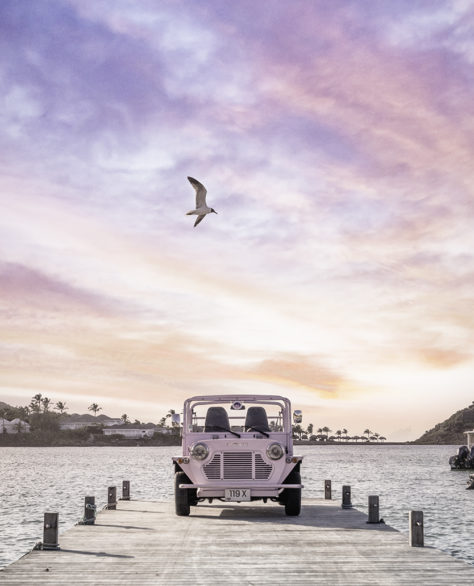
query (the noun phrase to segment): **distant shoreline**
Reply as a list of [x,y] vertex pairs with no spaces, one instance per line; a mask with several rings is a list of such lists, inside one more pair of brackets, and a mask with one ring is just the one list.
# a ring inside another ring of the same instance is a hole
[[417,446],[424,445],[458,445],[449,443],[448,444],[440,443],[422,443],[415,440],[402,442],[391,442],[387,441],[381,442],[355,442],[347,441],[341,442],[331,441],[321,442],[317,441],[301,440],[294,440],[294,445],[334,446],[357,446],[361,447],[366,446],[383,446],[406,445],[413,445]]
[[0,434],[0,448],[3,447],[115,447],[126,446],[130,447],[144,446],[181,446],[181,438],[168,435],[163,435],[157,438],[136,438],[138,439],[110,437],[106,439],[102,436],[96,440],[84,439],[84,440],[68,437],[62,437],[58,434],[47,437],[36,436],[33,434]]
[[[115,439],[111,441],[61,441],[58,437],[51,441],[38,441],[34,438],[27,437],[26,434],[22,434],[21,441],[18,441],[19,437],[10,435],[5,439],[0,433],[0,447],[94,447],[152,447],[173,446],[177,447],[181,446],[181,439],[168,436],[166,438],[152,439]],[[397,442],[385,442],[381,443],[373,442],[323,442],[304,440],[294,440],[294,446],[354,446],[358,447],[371,446],[419,446],[424,445],[435,446],[446,445],[457,446],[458,444],[446,443],[423,443],[415,441]]]

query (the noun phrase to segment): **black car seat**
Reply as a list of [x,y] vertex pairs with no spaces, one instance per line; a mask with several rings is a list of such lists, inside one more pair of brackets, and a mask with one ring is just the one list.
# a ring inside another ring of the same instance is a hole
[[271,431],[270,430],[268,422],[267,414],[264,408],[259,406],[252,406],[248,408],[245,423],[245,429],[248,431],[251,427],[261,431],[267,432]]
[[229,430],[229,419],[226,411],[224,407],[217,406],[213,407],[209,407],[206,415],[204,432],[222,431],[226,429]]

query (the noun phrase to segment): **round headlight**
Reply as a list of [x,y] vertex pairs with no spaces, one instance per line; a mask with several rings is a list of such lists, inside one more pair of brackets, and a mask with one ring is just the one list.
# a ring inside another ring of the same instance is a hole
[[266,451],[268,457],[273,460],[277,460],[283,457],[284,453],[284,450],[282,446],[278,443],[273,443],[268,446],[268,447]]
[[194,444],[191,449],[191,453],[192,457],[198,460],[203,460],[207,457],[209,453],[209,449],[205,443],[200,442],[195,444]]

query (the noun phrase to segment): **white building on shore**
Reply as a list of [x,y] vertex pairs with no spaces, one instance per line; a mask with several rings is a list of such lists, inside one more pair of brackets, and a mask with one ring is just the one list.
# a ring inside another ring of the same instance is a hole
[[135,439],[144,438],[146,437],[151,438],[156,431],[156,427],[150,428],[128,427],[116,427],[110,428],[104,428],[102,433],[106,436],[116,435],[120,435],[126,438]]
[[72,421],[67,420],[60,422],[60,430],[75,430],[80,429],[91,426],[96,426],[103,425],[104,427],[108,427],[116,425],[123,423],[123,420],[121,418],[91,419],[89,415],[84,418],[73,419]]
[[7,433],[11,434],[22,433],[30,433],[30,426],[27,422],[23,421],[18,418],[16,418],[10,421],[6,420],[7,419],[0,418],[0,433]]

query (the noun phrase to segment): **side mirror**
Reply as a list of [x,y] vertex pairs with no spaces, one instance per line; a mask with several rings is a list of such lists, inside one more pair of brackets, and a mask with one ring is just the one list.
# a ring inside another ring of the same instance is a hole
[[180,414],[179,414],[176,413],[171,415],[171,422],[173,426],[180,426],[181,424]]
[[293,420],[294,424],[300,424],[302,421],[302,416],[303,418],[302,411],[300,410],[295,410],[293,414]]

